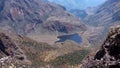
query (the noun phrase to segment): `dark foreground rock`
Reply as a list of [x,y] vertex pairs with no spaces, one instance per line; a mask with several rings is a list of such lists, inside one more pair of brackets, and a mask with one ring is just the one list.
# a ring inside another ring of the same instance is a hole
[[108,35],[108,36],[104,42],[100,49],[96,54],[94,57],[89,57],[91,56],[85,57],[87,58],[83,61],[82,66],[82,68],[120,68],[120,26],[119,25],[117,26],[112,28]]

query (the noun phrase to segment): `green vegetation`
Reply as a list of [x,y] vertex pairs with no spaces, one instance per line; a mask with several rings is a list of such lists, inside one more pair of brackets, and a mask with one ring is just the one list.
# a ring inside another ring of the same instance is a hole
[[40,54],[41,56],[44,51],[54,50],[57,48],[54,48],[50,45],[46,43],[39,43],[35,41],[28,38],[24,38],[20,41],[22,45],[21,48],[21,49],[25,51],[25,55],[26,54],[28,59],[31,60],[32,64],[32,66],[36,68],[41,66],[42,65],[43,66],[47,64],[47,63],[43,61],[40,59]]
[[25,46],[36,48],[34,49],[40,51],[51,50],[52,47],[46,43],[39,43],[28,41],[23,41],[22,44],[27,45]]
[[86,50],[81,50],[71,53],[61,56],[57,57],[53,62],[52,60],[52,65],[54,65],[55,66],[68,64],[69,65],[75,65],[80,64],[82,60],[89,52]]

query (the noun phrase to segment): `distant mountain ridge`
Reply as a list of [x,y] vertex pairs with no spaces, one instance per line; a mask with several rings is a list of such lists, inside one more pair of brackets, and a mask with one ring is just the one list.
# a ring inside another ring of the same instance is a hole
[[48,0],[48,1],[56,3],[61,5],[65,7],[67,7],[65,8],[69,10],[74,9],[80,9],[78,10],[86,9],[88,7],[94,7],[101,4],[107,0]]

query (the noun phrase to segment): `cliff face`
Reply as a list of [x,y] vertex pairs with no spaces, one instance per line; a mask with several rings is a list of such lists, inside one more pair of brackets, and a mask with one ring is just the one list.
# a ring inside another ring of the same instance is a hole
[[98,68],[119,68],[120,66],[120,25],[117,26],[112,28],[108,35],[108,36],[101,47],[102,48],[98,51],[94,57],[95,58],[92,57],[91,59],[91,56],[88,56],[83,62],[83,68],[92,68],[90,67],[95,68],[93,67]]
[[35,32],[43,33],[41,32],[44,31],[42,32],[47,31],[53,32],[56,31],[65,33],[68,32],[69,32],[80,29],[83,30],[85,30],[85,26],[80,20],[76,18],[72,15],[69,13],[65,11],[65,8],[56,4],[53,4],[43,0],[18,0],[20,1],[16,0],[1,0],[0,3],[0,27],[1,27],[6,30],[13,30],[13,31],[18,33],[21,34],[26,34],[32,31]]

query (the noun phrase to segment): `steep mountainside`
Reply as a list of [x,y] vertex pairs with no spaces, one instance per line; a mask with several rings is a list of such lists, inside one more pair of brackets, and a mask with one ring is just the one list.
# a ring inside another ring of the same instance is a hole
[[0,27],[1,27],[5,30],[10,30],[18,33],[19,34],[27,34],[31,32],[33,33],[35,32],[39,33],[50,32],[61,32],[66,33],[78,30],[85,30],[86,27],[85,26],[81,21],[69,13],[65,11],[65,8],[56,4],[53,4],[43,0],[0,0]]

